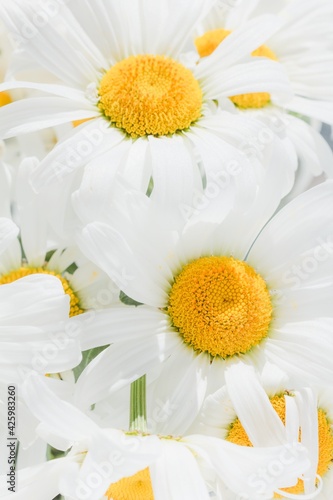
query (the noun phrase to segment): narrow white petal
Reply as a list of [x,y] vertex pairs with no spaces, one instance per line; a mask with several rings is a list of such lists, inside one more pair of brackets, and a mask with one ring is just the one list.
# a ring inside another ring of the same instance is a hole
[[51,391],[42,377],[35,375],[31,375],[21,388],[26,402],[34,416],[46,426],[50,433],[56,434],[72,443],[83,440],[95,433],[97,428],[96,424],[72,405],[62,400]]
[[88,104],[84,105],[66,98],[58,97],[33,97],[13,102],[6,106],[0,107],[0,118],[1,122],[0,135],[3,139],[57,125],[75,120],[90,118],[99,116],[99,110]]
[[28,262],[30,266],[40,267],[44,264],[47,247],[47,226],[45,216],[45,211],[42,207],[39,199],[29,185],[29,181],[31,173],[38,163],[37,159],[30,158],[23,161],[19,169],[16,181],[16,190],[18,215],[20,222],[21,235],[22,245]]
[[[184,435],[200,411],[206,393],[207,383],[207,378],[209,370],[209,359],[207,355],[203,354],[197,355],[192,348],[180,343],[177,350],[174,351],[166,363],[154,388],[153,400],[150,404],[151,408],[151,419],[155,426],[158,433],[163,434]],[[155,420],[157,408],[159,417]]]
[[255,18],[245,24],[242,28],[238,28],[225,38],[210,56],[200,60],[198,67],[198,75],[202,76],[208,73],[212,74],[213,72],[223,70],[238,62],[245,57],[250,55],[253,51],[266,42],[267,38],[273,34],[278,28],[280,23],[278,18],[274,16],[266,14]]
[[119,342],[107,348],[92,361],[81,374],[77,382],[76,389],[76,400],[80,406],[87,407],[105,398],[115,391],[129,384],[163,362],[177,347],[180,341],[178,336],[170,334],[157,334],[153,337],[139,338],[131,341],[130,345],[126,342]]
[[65,177],[86,164],[93,158],[98,156],[111,149],[124,140],[124,135],[114,128],[110,128],[108,122],[101,117],[83,124],[73,131],[69,137],[65,140],[61,141],[47,156],[32,175],[31,181],[34,189],[39,190],[55,182],[59,183]]
[[282,66],[278,63],[264,58],[254,58],[249,62],[238,63],[224,70],[217,68],[215,74],[207,76],[203,74],[200,81],[204,94],[207,99],[215,99],[223,97],[230,97],[247,93],[264,92],[271,93],[272,101],[278,104],[289,102],[293,95],[288,78],[284,71]]
[[137,307],[121,305],[112,307],[105,310],[93,311],[71,318],[69,322],[74,332],[78,331],[82,350],[84,351],[96,347],[124,341],[130,342],[138,337],[151,337],[156,333],[167,332],[170,328],[168,317],[158,309],[146,306]]
[[9,219],[5,218],[1,217],[3,218],[0,218],[0,254],[5,250],[6,250],[11,243],[17,238],[19,232],[19,228]]
[[190,450],[186,448],[183,443],[179,443],[171,440],[162,440],[163,449],[162,456],[154,463],[150,466],[150,472],[155,500],[183,500],[187,499],[196,500],[209,500],[208,490],[203,478],[197,462]]
[[289,324],[275,332],[265,343],[265,350],[267,358],[289,374],[291,378],[291,383],[304,385],[306,383],[325,385],[331,385],[333,380],[333,372],[331,360],[333,355],[332,340],[332,329],[333,325],[332,320],[321,320]]
[[281,289],[288,288],[295,289],[313,284],[328,284],[332,282],[333,225],[331,216],[333,209],[333,181],[329,180],[303,193],[277,213],[270,221],[258,237],[249,253],[248,259],[265,278],[272,289]]
[[288,102],[287,107],[289,110],[300,114],[312,117],[329,124],[333,124],[333,103],[328,101],[309,99],[303,98],[305,97],[295,96],[292,101]]
[[[145,255],[136,248],[136,254],[121,234],[105,224],[101,223],[94,223],[86,225],[78,241],[80,248],[87,257],[101,267],[119,287],[122,290],[133,299],[139,302],[158,307],[163,307],[167,302],[167,296],[166,291],[169,286],[168,282],[163,275],[159,277],[158,270],[158,264],[150,266],[151,262],[144,261],[148,258],[146,253]],[[151,259],[159,260],[152,255],[152,251],[150,248]],[[112,254],[109,250],[109,247],[113,249]]]
[[247,433],[251,441],[254,446],[275,446],[280,445],[286,442],[286,437],[284,427],[280,418],[274,410],[264,389],[259,382],[252,367],[246,365],[242,363],[238,363],[228,368],[225,375],[228,392],[238,417]]

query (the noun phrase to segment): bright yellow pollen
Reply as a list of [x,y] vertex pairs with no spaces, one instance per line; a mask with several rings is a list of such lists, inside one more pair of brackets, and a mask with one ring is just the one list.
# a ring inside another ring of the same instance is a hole
[[206,57],[212,54],[214,51],[227,36],[231,34],[231,30],[219,29],[209,30],[203,35],[195,39],[195,45],[200,57]]
[[86,122],[91,120],[93,118],[85,118],[87,119],[76,120],[72,121],[73,128],[74,127],[76,127]]
[[154,500],[154,498],[149,470],[148,468],[143,470],[130,477],[124,478],[117,482],[111,485],[105,494],[108,500]]
[[[333,458],[333,433],[325,411],[321,409],[318,409],[318,434],[319,458],[317,470],[317,474],[322,477],[330,468]],[[238,418],[236,418],[231,427],[226,439],[233,443],[244,446],[252,446],[247,434]],[[285,425],[285,400],[283,395],[281,396],[275,396],[269,400],[282,421]],[[304,484],[302,480],[299,480],[295,486],[283,489],[283,491],[294,494],[304,493]],[[282,498],[281,496],[276,494],[274,498]]]
[[71,288],[67,280],[60,275],[53,271],[46,270],[42,267],[35,268],[31,267],[22,267],[7,274],[0,276],[0,285],[5,284],[11,283],[19,279],[29,275],[42,273],[50,275],[55,276],[61,281],[64,291],[70,296],[70,317],[75,316],[80,314],[84,312],[84,310],[80,308],[79,302],[79,298],[75,294]]
[[11,103],[12,101],[10,94],[6,92],[0,92],[0,107]]
[[[203,36],[199,37],[194,41],[198,52],[201,57],[209,56],[218,46],[232,31],[221,29],[207,31]],[[254,108],[261,108],[267,105],[270,101],[270,94],[265,92],[244,94],[231,97],[230,98],[238,107],[243,109]],[[259,57],[265,57],[277,61],[275,53],[268,47],[262,44],[259,48],[252,52],[252,56]]]
[[130,57],[115,64],[104,76],[101,81],[99,91],[100,98],[99,107],[115,126],[123,130],[133,137],[139,137],[149,135],[159,136],[171,134],[186,129],[201,116],[202,100],[202,92],[198,83],[189,69],[172,59],[157,55],[139,55]]
[[269,292],[265,282],[247,263],[237,260],[232,257],[218,256],[200,258],[186,265],[176,278],[170,292],[168,310],[173,326],[177,328],[183,337],[184,341],[196,350],[225,358],[241,353],[245,353],[260,342],[267,335],[272,316],[272,306]]

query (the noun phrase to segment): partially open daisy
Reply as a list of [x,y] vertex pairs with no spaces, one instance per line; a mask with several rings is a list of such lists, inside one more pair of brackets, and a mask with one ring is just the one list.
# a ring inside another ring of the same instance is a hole
[[[171,413],[167,423],[172,432],[181,432],[188,428],[198,412],[206,394],[215,384],[222,385],[225,368],[236,359],[246,359],[258,367],[268,359],[278,365],[293,377],[331,384],[333,375],[331,359],[332,349],[331,335],[332,313],[330,294],[333,278],[333,264],[331,247],[333,183],[329,181],[303,194],[280,211],[267,223],[276,208],[274,200],[279,180],[270,174],[254,200],[235,199],[233,203],[222,193],[214,200],[220,211],[209,212],[209,207],[194,214],[186,224],[171,216],[175,211],[171,200],[165,202],[160,212],[153,199],[130,194],[103,221],[88,224],[79,239],[82,251],[112,277],[121,265],[127,270],[128,280],[120,286],[129,297],[145,305],[123,309],[116,308],[102,316],[96,330],[104,332],[104,344],[112,343],[81,376],[78,382],[78,395],[87,405],[102,399],[120,386],[110,382],[112,373],[121,370],[123,385],[159,366],[151,389],[155,398],[171,404]],[[89,346],[96,345],[92,334],[83,335],[83,343]]]
[[[0,135],[6,137],[73,120],[87,120],[75,128],[69,138],[58,145],[34,173],[33,181],[36,188],[42,188],[68,175],[97,157],[105,159],[108,170],[96,167],[96,180],[101,191],[116,169],[122,170],[128,180],[146,193],[154,164],[163,171],[163,144],[152,149],[149,137],[168,138],[168,148],[174,148],[174,138],[181,142],[183,151],[191,156],[192,167],[199,176],[198,163],[209,170],[212,159],[208,160],[207,149],[229,155],[230,147],[235,150],[235,141],[245,140],[240,131],[241,125],[228,120],[229,113],[224,114],[217,110],[216,99],[242,92],[256,92],[267,86],[270,92],[283,100],[291,98],[289,84],[279,64],[268,60],[250,60],[248,56],[253,48],[261,44],[276,28],[276,18],[268,16],[256,21],[243,32],[234,33],[234,48],[216,64],[215,58],[199,62],[186,58],[183,52],[194,28],[210,7],[211,0],[187,0],[177,3],[164,0],[157,5],[150,1],[127,0],[121,3],[108,0],[104,5],[97,1],[83,1],[61,6],[51,19],[46,17],[45,25],[35,25],[34,20],[39,14],[39,6],[15,0],[1,12],[14,38],[29,55],[54,75],[59,83],[49,84],[26,82],[9,82],[0,89],[21,87],[34,88],[52,96],[26,99],[8,106],[0,112],[1,123],[6,123]],[[217,131],[209,118],[218,113],[221,130]],[[34,33],[26,37],[21,28],[26,24]]]
[[[88,498],[92,500],[108,499],[163,500],[182,500],[189,498],[196,500],[209,500],[210,483],[219,481],[226,484],[237,495],[249,494],[253,496],[262,492],[267,496],[282,484],[294,483],[299,475],[309,467],[306,448],[300,444],[294,443],[263,448],[246,448],[215,438],[197,435],[182,437],[147,435],[108,428],[101,428],[91,419],[73,405],[62,400],[53,393],[41,377],[32,376],[25,384],[23,391],[26,403],[42,425],[41,431],[45,440],[63,450],[69,451],[66,457],[19,472],[20,488],[36,500],[51,500],[59,491],[67,498]],[[297,457],[279,477],[272,477],[261,492],[250,480],[253,475],[268,463],[275,462],[282,456],[288,455],[291,449]],[[66,414],[65,425],[63,418]]]
[[232,42],[229,38],[233,32],[264,13],[274,12],[282,22],[279,28],[252,52],[253,59],[266,59],[278,61],[284,66],[296,96],[281,108],[267,89],[259,93],[234,95],[229,98],[239,110],[270,122],[273,129],[279,127],[284,130],[295,146],[302,168],[301,176],[302,188],[308,184],[324,170],[328,175],[332,177],[332,162],[331,153],[324,140],[313,127],[308,125],[312,118],[332,124],[333,120],[333,62],[332,47],[329,37],[333,8],[329,2],[312,0],[305,4],[300,0],[293,0],[289,2],[268,3],[263,0],[249,2],[242,0],[230,8],[225,8],[224,3],[215,5],[202,24],[195,42],[198,53],[204,61],[207,57],[219,57],[221,52],[231,46]]
[[29,185],[28,180],[31,171],[38,163],[37,159],[31,158],[22,162],[16,177],[16,191],[15,202],[12,204],[8,191],[2,199],[3,208],[6,213],[10,212],[10,206],[14,205],[15,217],[19,220],[20,232],[18,237],[13,239],[13,230],[6,226],[6,231],[2,236],[2,244],[7,245],[7,249],[0,255],[0,285],[11,283],[23,277],[35,274],[43,274],[55,276],[61,281],[64,291],[70,296],[70,316],[74,316],[92,308],[96,309],[106,307],[113,303],[118,301],[119,291],[115,284],[95,265],[90,262],[84,257],[76,246],[70,243],[67,245],[63,242],[57,243],[49,240],[50,233],[48,225],[45,219],[45,208],[42,201],[33,191]]
[[53,276],[38,275],[28,276],[0,287],[1,310],[0,325],[1,362],[0,375],[0,382],[4,384],[20,384],[31,371],[35,370],[42,374],[62,372],[73,368],[81,361],[81,351],[78,339],[65,333],[69,315],[69,300],[63,289],[59,280]]
[[222,437],[228,441],[243,446],[271,446],[275,443],[280,441],[283,435],[284,426],[290,427],[286,431],[289,436],[294,434],[294,439],[301,442],[309,451],[311,465],[305,475],[293,486],[276,493],[275,498],[301,498],[304,494],[310,497],[326,498],[325,493],[329,494],[332,481],[333,439],[331,404],[328,397],[332,390],[318,389],[322,397],[317,398],[316,391],[308,388],[304,388],[297,390],[290,390],[286,384],[286,380],[270,365],[261,376],[261,383],[254,372],[253,368],[242,363],[238,363],[226,370],[226,386],[209,396],[205,402],[200,419],[200,432]]
[[[69,299],[64,291],[60,281],[53,276],[38,275],[32,276],[27,276],[12,283],[0,287],[0,339],[1,349],[0,384],[13,383],[21,383],[28,371],[36,370],[42,373],[53,373],[73,368],[78,364],[81,358],[81,352],[78,340],[68,337],[63,339],[62,346],[56,345],[57,335],[63,335],[64,326],[69,316]],[[10,219],[0,218],[0,259],[16,240],[19,230]]]

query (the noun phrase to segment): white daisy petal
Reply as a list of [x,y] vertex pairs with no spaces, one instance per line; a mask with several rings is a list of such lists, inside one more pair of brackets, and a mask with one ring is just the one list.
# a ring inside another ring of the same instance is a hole
[[[194,187],[193,170],[193,161],[188,150],[184,146],[184,142],[182,138],[176,137],[174,141],[167,138],[155,138],[151,136],[149,139],[149,148],[152,159],[152,170],[154,181],[154,188],[151,197],[153,205],[157,206],[159,210],[170,212],[182,202],[188,204],[191,200]],[[178,219],[179,214],[177,210]]]
[[333,124],[333,102],[324,101],[307,99],[301,96],[297,96],[287,103],[287,108],[291,111],[312,117],[329,124]]
[[[229,367],[226,371],[225,375],[228,393],[236,412],[237,416],[254,446],[276,446],[286,442],[286,437],[283,425],[279,417],[273,408],[265,391],[259,382],[252,367],[246,365],[242,363],[238,363]],[[256,406],[252,406],[255,400]]]
[[133,339],[131,343],[131,349],[127,349],[128,343],[119,342],[107,348],[92,361],[81,374],[77,382],[76,395],[76,400],[80,406],[88,406],[101,400],[113,392],[118,390],[144,375],[160,363],[164,361],[177,346],[180,341],[178,335],[167,334],[158,334],[152,337]]
[[209,500],[209,496],[207,488],[203,480],[195,458],[192,454],[190,450],[180,444],[171,440],[165,440],[161,442],[163,447],[162,455],[157,461],[150,466],[150,472],[154,495],[155,500],[183,500],[189,498],[192,500]]
[[68,86],[56,84],[41,83],[20,81],[9,81],[0,84],[0,92],[6,91],[14,89],[26,89],[37,90],[43,92],[52,94],[55,96],[66,98],[80,103],[84,106],[87,106],[87,100],[85,97],[84,92],[74,88]]
[[257,60],[236,64],[222,71],[217,67],[214,74],[207,76],[204,72],[200,77],[201,85],[206,98],[211,99],[215,99],[223,97],[229,97],[248,93],[267,92],[271,94],[273,102],[282,103],[288,102],[288,106],[292,95],[292,93],[288,79],[279,63],[263,58],[256,58]]
[[[209,462],[224,483],[228,486],[230,490],[242,497],[256,498],[265,494],[267,498],[271,498],[275,490],[286,485],[292,485],[296,483],[298,478],[309,465],[306,447],[295,443],[294,447],[288,446],[266,447],[265,448],[240,446],[213,437],[194,435],[184,439],[192,449]],[[270,464],[277,462],[282,466],[280,475],[266,474],[264,480],[261,475],[268,472]]]
[[44,264],[47,247],[47,226],[44,212],[39,200],[29,185],[29,179],[32,171],[39,163],[36,158],[31,158],[23,161],[19,169],[16,182],[17,208],[20,222],[21,236],[22,243],[27,260],[30,266],[38,267]]
[[295,398],[300,412],[300,423],[302,431],[301,436],[301,442],[306,446],[309,451],[310,456],[312,460],[311,467],[304,473],[304,484],[305,494],[313,494],[316,490],[316,478],[319,455],[318,430],[318,419],[317,398],[311,389],[307,388],[296,392]]
[[[18,491],[8,493],[8,485],[7,485],[0,489],[2,500],[25,500],[30,497],[36,500],[52,500],[59,492],[59,480],[66,469],[73,460],[73,458],[67,457],[64,459],[53,460],[37,466],[33,468],[30,467],[17,472],[17,481],[20,486]],[[47,482],[45,479],[47,476]]]
[[326,182],[304,193],[291,202],[274,217],[263,230],[257,239],[249,253],[248,262],[256,262],[256,269],[271,283],[273,288],[281,288],[305,286],[326,281],[331,282],[331,268],[332,240],[333,224],[331,216],[333,208],[333,181]]
[[7,106],[0,107],[0,118],[3,125],[0,129],[0,134],[3,139],[9,138],[19,134],[31,132],[71,121],[95,117],[99,115],[98,111],[88,104],[84,105],[68,99],[59,97],[36,97],[14,102]]
[[[159,41],[158,48],[159,52],[171,57],[177,57],[184,47],[195,26],[203,16],[207,13],[213,2],[210,0],[203,2],[200,0],[183,0],[181,3],[176,0],[168,0],[167,2],[164,0],[165,4],[168,8],[168,14],[167,23],[168,29],[161,33],[159,33]],[[177,17],[173,14],[177,11]]]
[[94,157],[98,156],[107,150],[112,148],[123,141],[124,137],[118,130],[109,127],[109,123],[101,118],[83,124],[68,139],[61,141],[43,161],[32,175],[31,180],[33,187],[38,190],[50,185],[54,182],[58,182],[81,166],[87,163]]
[[235,64],[263,44],[279,27],[280,20],[275,16],[265,14],[250,21],[241,29],[237,29],[228,36],[218,46],[210,57],[204,58],[199,62],[198,69],[198,75],[204,77],[208,72],[213,73],[218,67],[224,70],[232,64]]
[[209,369],[209,358],[204,354],[198,355],[189,349],[182,349],[172,355],[162,371],[160,380],[154,388],[154,394],[155,400],[151,403],[155,409],[159,403],[160,409],[160,414],[169,417],[164,419],[160,417],[160,421],[158,427],[159,432],[163,434],[183,435],[190,426],[194,418],[198,413],[202,405],[205,396],[207,385],[207,376]]
[[0,274],[6,274],[14,269],[18,269],[21,265],[22,261],[22,251],[20,243],[18,238],[13,238],[15,239],[11,239],[11,242],[4,240],[3,244],[5,248],[2,250],[0,262]]
[[[93,261],[98,248],[98,264],[115,282],[126,294],[137,301],[158,307],[163,306],[166,300],[166,295],[163,289],[163,284],[165,289],[168,284],[164,277],[158,277],[161,281],[160,285],[156,284],[157,273],[158,265],[154,268],[143,267],[140,261],[139,249],[135,249],[138,254],[134,255],[132,250],[122,236],[105,224],[99,223],[87,225],[82,232],[80,239],[80,247],[84,254]],[[112,255],[108,250],[110,243],[113,248]]]
[[111,307],[105,310],[95,311],[79,315],[70,319],[69,322],[72,326],[74,330],[80,331],[80,342],[83,351],[96,347],[110,344],[115,342],[122,341],[130,342],[139,338],[143,338],[152,335],[156,332],[162,333],[170,329],[168,318],[158,309],[145,306],[136,307],[123,305],[125,306]]
[[333,373],[331,360],[333,355],[332,348],[332,319],[319,322],[295,323],[289,324],[282,329],[277,330],[273,337],[267,340],[265,347],[267,354],[267,359],[284,369],[291,375],[293,384],[298,380],[306,380],[311,383],[323,385],[332,385]]
[[[77,409],[65,401],[56,396],[48,387],[43,377],[32,374],[22,387],[23,397],[36,418],[44,423],[44,427],[47,424],[49,432],[60,436],[66,439],[73,444],[76,441],[80,441],[88,435],[95,433],[97,428],[96,424]],[[67,419],[62,419],[65,414]],[[43,398],[39,398],[42,392]]]
[[[61,34],[62,29],[61,24],[64,20],[61,14],[66,14],[65,29],[69,30],[74,29],[81,31],[83,36],[85,36],[77,22],[73,27],[73,18],[69,24],[68,12],[65,6],[58,6],[51,14],[40,9],[39,4],[26,4],[22,2],[16,1],[7,5],[3,12],[3,19],[7,26],[11,35],[16,42],[27,50],[42,65],[61,79],[68,83],[86,85],[95,79],[96,70],[92,65],[86,55],[86,51],[79,51],[73,46],[66,42],[66,37]],[[35,19],[39,19],[38,26],[37,28]]]
[[1,217],[0,220],[0,254],[15,240],[18,234],[19,230],[19,228],[9,219]]

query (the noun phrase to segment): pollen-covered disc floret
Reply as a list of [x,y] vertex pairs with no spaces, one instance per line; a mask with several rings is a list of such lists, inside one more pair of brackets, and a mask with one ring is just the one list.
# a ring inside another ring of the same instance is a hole
[[130,57],[117,63],[105,74],[100,83],[99,92],[100,97],[99,106],[107,118],[117,127],[122,129],[132,137],[151,135],[158,136],[171,134],[186,129],[201,116],[202,100],[202,92],[198,83],[191,71],[181,64],[169,58],[157,55],[139,55]]
[[140,471],[134,475],[129,477],[126,477],[115,483],[110,486],[105,495],[108,500],[154,500],[154,498],[151,481],[149,470],[148,468]]
[[[227,36],[231,34],[231,30],[219,29],[215,29],[206,32],[203,36],[199,37],[194,41],[198,52],[201,57],[209,56]],[[269,93],[263,92],[255,93],[243,94],[230,97],[231,101],[239,107],[244,109],[253,108],[261,108],[265,106],[269,103],[271,98]],[[277,59],[276,55],[270,48],[265,45],[263,45],[251,53],[252,56],[261,57],[265,57],[276,61]]]
[[42,267],[25,267],[23,266],[19,268],[1,276],[0,277],[0,285],[5,284],[11,283],[19,279],[29,275],[36,274],[46,274],[54,276],[58,278],[61,282],[65,293],[69,294],[70,300],[70,317],[75,316],[84,312],[84,311],[80,306],[80,301],[79,299],[70,286],[68,281],[62,276],[54,271],[48,270]]
[[206,352],[213,356],[220,356],[224,358],[249,351],[253,347],[266,337],[272,317],[272,306],[269,292],[263,278],[249,265],[232,257],[220,256],[211,256],[197,259],[186,265],[175,279],[169,295],[168,311],[173,325],[183,337],[184,341],[197,351]]
[[[317,469],[317,473],[321,478],[326,474],[330,467],[333,460],[333,434],[331,425],[324,410],[319,408],[318,411],[318,437],[319,457]],[[238,418],[236,418],[234,422],[233,422],[226,438],[229,441],[238,445],[245,446],[253,446],[246,432]],[[284,424],[285,424],[285,419],[286,407],[284,395],[277,395],[271,398],[270,397],[270,402]],[[284,491],[294,494],[304,493],[304,483],[300,478],[295,486],[281,489]],[[281,498],[281,496],[276,493],[275,498]]]

